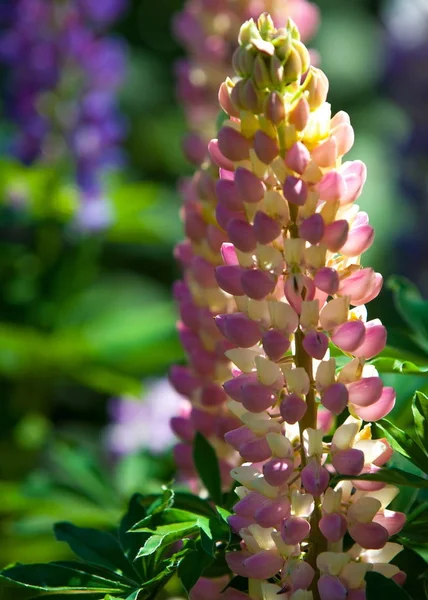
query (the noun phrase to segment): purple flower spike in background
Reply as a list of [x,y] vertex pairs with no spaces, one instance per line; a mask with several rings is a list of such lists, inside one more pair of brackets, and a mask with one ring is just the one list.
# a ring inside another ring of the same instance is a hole
[[114,456],[120,457],[144,449],[156,454],[167,450],[174,444],[175,436],[171,429],[169,422],[170,417],[177,415],[181,409],[185,412],[187,402],[172,387],[166,378],[150,382],[146,391],[141,398],[125,397],[114,398],[110,401],[109,410],[112,421],[107,428],[105,436],[107,447]]
[[64,174],[76,184],[80,197],[80,208],[76,223],[80,229],[95,230],[105,228],[113,217],[104,190],[104,180],[109,171],[118,167],[123,161],[119,145],[124,135],[124,124],[118,112],[115,96],[125,74],[125,50],[123,42],[104,36],[104,30],[125,8],[126,0],[82,0],[72,1],[18,0],[1,21],[0,60],[6,68],[6,113],[17,129],[13,144],[13,154],[27,165],[37,161],[54,166],[59,175]]

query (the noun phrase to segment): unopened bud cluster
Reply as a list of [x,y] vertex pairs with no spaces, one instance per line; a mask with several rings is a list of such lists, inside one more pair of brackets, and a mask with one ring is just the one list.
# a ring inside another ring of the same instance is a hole
[[300,29],[305,40],[314,34],[318,24],[318,8],[307,0],[187,0],[184,10],[176,16],[174,27],[176,36],[186,48],[187,58],[178,62],[176,66],[178,96],[184,107],[191,132],[185,140],[184,147],[187,158],[198,166],[206,157],[206,143],[213,136],[215,123],[218,112],[217,92],[220,84],[231,72],[231,59],[236,46],[236,40],[241,23],[252,17],[257,17],[264,9],[271,13],[276,24],[285,24],[288,17],[293,17]]
[[[402,547],[387,540],[403,527],[404,515],[386,509],[399,490],[384,483],[354,479],[329,487],[332,475],[356,476],[377,471],[393,453],[386,440],[372,440],[370,425],[363,426],[362,421],[377,421],[394,408],[395,390],[384,386],[376,370],[366,362],[384,349],[387,332],[379,320],[366,321],[365,304],[378,295],[383,278],[370,268],[361,268],[360,256],[373,242],[374,233],[367,216],[354,203],[361,193],[367,172],[362,161],[342,161],[355,139],[348,115],[342,111],[333,116],[327,99],[328,81],[323,72],[310,65],[309,55],[293,22],[278,30],[269,15],[262,15],[256,24],[252,19],[242,26],[233,63],[238,79],[224,81],[219,92],[220,104],[229,117],[209,146],[210,158],[220,169],[221,177],[216,185],[216,219],[229,241],[221,246],[223,264],[215,269],[216,281],[234,306],[215,318],[218,329],[233,347],[225,352],[233,365],[232,376],[224,385],[229,407],[241,423],[224,437],[245,463],[232,469],[239,498],[229,523],[242,539],[242,549],[226,556],[232,572],[250,579],[250,595],[252,599],[323,600],[339,599],[364,600],[366,571],[375,570],[402,583],[404,574],[388,562]],[[317,428],[318,406],[335,415],[350,412],[343,425],[337,428],[330,443],[323,441],[324,430]],[[328,353],[332,344],[348,359],[338,365]],[[354,543],[348,551],[342,543],[347,533]],[[249,597],[237,591],[236,599]]]

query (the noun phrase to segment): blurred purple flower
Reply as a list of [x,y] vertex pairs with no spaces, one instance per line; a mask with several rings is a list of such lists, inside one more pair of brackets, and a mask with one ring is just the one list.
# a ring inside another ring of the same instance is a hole
[[16,0],[12,10],[0,9],[0,60],[6,67],[6,114],[18,127],[12,150],[26,165],[38,160],[53,164],[60,170],[70,170],[81,192],[82,205],[88,200],[90,206],[81,208],[78,216],[79,226],[90,229],[94,229],[94,222],[107,224],[112,219],[105,219],[110,209],[101,205],[108,202],[103,191],[104,173],[122,163],[122,157],[118,147],[124,134],[124,123],[118,112],[115,94],[123,79],[126,65],[126,51],[122,41],[105,36],[102,29],[113,21],[125,8],[127,0],[51,0]]
[[177,415],[186,402],[172,387],[166,378],[149,383],[147,390],[141,398],[123,397],[111,399],[109,406],[109,412],[112,422],[107,428],[105,436],[107,447],[114,456],[121,456],[145,449],[157,454],[168,450],[174,443],[176,439],[170,428],[169,421],[171,417]]

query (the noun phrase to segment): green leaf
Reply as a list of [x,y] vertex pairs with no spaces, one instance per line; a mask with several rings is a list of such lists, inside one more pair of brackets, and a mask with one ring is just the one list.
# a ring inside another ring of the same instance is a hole
[[154,500],[147,510],[148,515],[159,513],[166,509],[171,508],[174,504],[174,499],[175,495],[174,491],[169,488],[165,488],[163,492],[159,497]]
[[198,432],[195,437],[193,448],[193,457],[196,468],[202,481],[209,493],[211,498],[217,505],[221,505],[222,501],[221,481],[220,472],[217,456],[213,448],[203,435]]
[[428,471],[428,456],[413,438],[390,422],[385,419],[382,419],[371,426],[377,438],[385,437],[390,444],[392,448],[410,460],[426,474]]
[[134,562],[139,551],[149,536],[142,533],[137,534],[128,532],[136,522],[143,520],[146,514],[146,510],[142,503],[142,498],[141,494],[135,494],[130,500],[127,513],[123,517],[120,524],[118,534],[121,547],[125,555],[132,563],[135,570],[139,577],[145,577],[143,565],[138,562]]
[[74,569],[53,563],[41,564],[19,565],[5,569],[0,572],[0,578],[4,583],[11,582],[27,588],[34,589],[46,592],[60,592],[68,594],[75,593],[78,591],[88,593],[113,593],[126,591],[128,587],[122,583],[91,574],[83,570],[84,564],[82,570]]
[[426,352],[428,349],[428,302],[423,299],[418,289],[409,281],[402,277],[395,277],[390,279],[388,283],[389,288],[393,291],[395,306],[403,319],[412,329],[415,335],[415,340]]
[[161,512],[147,516],[143,519],[131,527],[130,531],[133,532],[138,531],[157,532],[160,526],[167,526],[171,525],[191,522],[195,524],[200,517],[191,512],[174,508],[169,508]]
[[193,521],[188,523],[174,524],[171,525],[161,526],[156,529],[157,533],[149,538],[147,540],[144,545],[140,550],[137,556],[137,558],[150,555],[158,550],[186,537],[198,532],[199,528]]
[[416,433],[423,449],[428,447],[428,397],[421,392],[417,391],[414,396],[412,404],[412,408],[414,419]]
[[201,549],[189,552],[180,563],[178,569],[178,576],[187,592],[189,593],[192,588],[201,576],[206,568],[213,562],[213,558]]
[[208,500],[201,499],[200,497],[194,495],[187,492],[179,492],[175,491],[174,504],[175,508],[182,509],[195,514],[210,517],[214,515],[215,511],[210,504]]
[[103,566],[113,571],[118,571],[134,578],[135,573],[132,567],[124,555],[122,550],[118,542],[111,534],[94,529],[78,527],[66,522],[55,524],[54,529],[56,540],[66,542],[77,556],[83,560]]
[[428,480],[418,476],[412,473],[403,471],[395,468],[384,468],[374,473],[368,473],[357,476],[337,475],[334,479],[334,481],[345,480],[351,480],[356,481],[360,480],[367,481],[376,481],[388,483],[394,485],[400,485],[422,489],[428,489]]
[[366,576],[367,587],[366,592],[367,596],[367,600],[379,600],[384,598],[388,598],[388,600],[412,600],[411,598],[403,588],[399,586],[391,579],[385,577],[375,572],[369,572]]
[[380,356],[369,363],[375,366],[379,373],[397,373],[407,375],[415,375],[428,376],[428,365],[418,365],[408,360],[401,360],[396,358]]

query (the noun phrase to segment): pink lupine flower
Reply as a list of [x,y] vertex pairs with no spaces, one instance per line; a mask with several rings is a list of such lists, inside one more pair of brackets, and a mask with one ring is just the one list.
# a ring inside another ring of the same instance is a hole
[[[364,304],[379,295],[383,278],[368,267],[362,269],[360,255],[372,244],[374,233],[366,215],[353,205],[363,189],[367,171],[361,161],[341,162],[354,143],[354,132],[344,111],[333,116],[326,100],[329,85],[326,76],[314,66],[293,22],[278,31],[268,15],[244,24],[239,35],[240,45],[234,60],[236,78],[222,84],[219,98],[223,109],[229,115],[210,147],[211,159],[225,169],[217,186],[217,221],[230,240],[222,247],[222,262],[216,268],[216,281],[230,304],[216,318],[219,329],[234,346],[225,352],[232,365],[229,379],[223,383],[227,406],[240,424],[224,438],[247,464],[233,466],[231,475],[239,484],[231,525],[241,538],[241,550],[226,555],[231,571],[258,582],[276,576],[288,600],[358,599],[365,596],[365,574],[376,561],[373,554],[389,547],[388,537],[403,526],[404,516],[387,509],[397,491],[384,483],[359,480],[359,474],[376,472],[391,457],[391,448],[382,440],[372,440],[370,425],[362,426],[362,420],[375,420],[387,414],[394,404],[395,392],[384,385],[374,367],[367,362],[386,346],[386,330],[378,320],[367,322]],[[351,415],[335,430],[331,442],[323,441],[336,416],[347,410]],[[328,356],[330,342],[345,353],[348,361],[337,370],[335,359]],[[343,539],[348,534],[356,542],[352,550],[343,553]],[[381,567],[386,575],[401,580],[400,570]],[[332,474],[350,478],[331,488]]]

